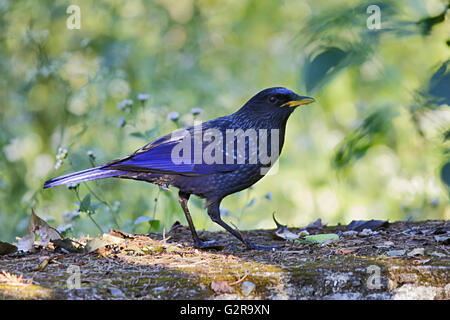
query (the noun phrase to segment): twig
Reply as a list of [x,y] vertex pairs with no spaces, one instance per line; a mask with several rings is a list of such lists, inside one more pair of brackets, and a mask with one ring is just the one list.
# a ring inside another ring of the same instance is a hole
[[241,283],[250,273],[247,269],[243,277],[240,279],[234,282],[229,284],[230,285],[235,285]]

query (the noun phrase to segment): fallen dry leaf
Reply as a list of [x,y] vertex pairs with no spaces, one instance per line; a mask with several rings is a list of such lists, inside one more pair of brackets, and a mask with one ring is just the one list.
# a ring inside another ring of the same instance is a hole
[[34,233],[32,232],[33,233],[28,233],[24,236],[21,238],[16,238],[18,239],[17,246],[18,250],[21,251],[25,252],[32,251],[35,237]]
[[378,220],[354,220],[349,224],[348,224],[346,229],[347,231],[352,230],[360,232],[361,231],[365,229],[375,230],[380,228],[384,228],[388,226],[389,222],[388,221]]
[[35,213],[33,207],[30,218],[28,223],[25,236],[19,239],[17,246],[19,250],[26,252],[32,250],[35,238],[35,235],[39,235],[41,238],[41,243],[44,247],[52,240],[58,239],[62,239],[62,238],[58,231],[38,216]]
[[275,223],[277,226],[277,230],[275,231],[275,235],[279,238],[286,240],[294,240],[300,238],[300,234],[296,234],[288,230],[287,226],[283,225],[282,225],[276,220],[275,215],[275,211],[273,214],[273,219]]
[[422,256],[425,254],[424,248],[414,248],[413,250],[407,253],[408,258],[409,257]]
[[34,271],[43,271],[45,269],[52,259],[48,256],[44,256],[39,258],[40,262],[40,263],[38,267],[33,270]]
[[4,242],[0,241],[0,255],[4,255],[12,253],[17,251],[17,247],[13,245],[6,242]]
[[56,249],[59,249],[64,252],[64,250],[68,252],[76,253],[80,253],[84,251],[84,246],[77,242],[71,239],[67,238],[63,239],[56,239],[51,241]]
[[319,230],[326,226],[327,225],[326,223],[324,224],[322,223],[321,218],[318,218],[316,221],[312,222],[306,226],[306,229],[319,229]]

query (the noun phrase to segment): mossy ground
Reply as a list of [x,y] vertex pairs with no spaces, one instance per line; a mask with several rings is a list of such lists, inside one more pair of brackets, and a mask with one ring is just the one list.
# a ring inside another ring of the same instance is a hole
[[[285,244],[284,248],[273,251],[254,251],[244,250],[241,244],[224,232],[200,232],[201,237],[226,242],[227,246],[221,249],[209,250],[197,250],[191,246],[189,230],[185,227],[177,227],[164,238],[160,234],[142,235],[127,235],[117,232],[112,233],[117,241],[88,253],[64,253],[53,247],[39,248],[33,253],[16,253],[0,256],[0,270],[11,276],[22,276],[29,283],[15,283],[0,277],[0,298],[5,299],[214,299],[218,298],[239,299],[349,299],[390,299],[395,298],[450,299],[448,242],[436,241],[436,235],[448,234],[450,223],[445,221],[428,221],[424,222],[397,222],[371,235],[344,235],[345,226],[325,227],[317,231],[321,233],[339,233],[341,240],[323,245],[287,242],[274,237],[274,230],[256,230],[242,232],[258,244],[274,245]],[[230,290],[221,292],[211,286],[214,281],[222,281]],[[79,270],[80,288],[71,288],[74,278],[73,270]],[[246,281],[256,285],[249,293],[243,286]],[[416,248],[423,249],[423,254],[407,256]],[[404,254],[391,256],[392,252],[403,250]],[[82,245],[89,239],[77,239]],[[378,271],[379,279],[374,277]]]

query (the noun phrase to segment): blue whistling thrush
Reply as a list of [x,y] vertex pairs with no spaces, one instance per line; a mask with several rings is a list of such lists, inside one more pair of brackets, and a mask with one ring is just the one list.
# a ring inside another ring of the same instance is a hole
[[[187,219],[192,235],[195,247],[202,248],[214,246],[214,241],[202,241],[198,236],[188,209],[188,201],[191,193],[207,200],[205,206],[211,219],[244,243],[247,249],[269,249],[273,247],[255,245],[221,219],[219,207],[222,199],[228,195],[250,187],[264,176],[277,159],[283,147],[287,119],[298,106],[314,102],[313,98],[298,95],[288,89],[280,87],[266,89],[256,94],[235,113],[221,117],[168,134],[146,145],[129,156],[113,161],[101,166],[61,176],[45,182],[44,189],[60,185],[112,177],[139,180],[163,186],[173,186],[179,189],[179,201]],[[271,158],[268,162],[269,153]]]

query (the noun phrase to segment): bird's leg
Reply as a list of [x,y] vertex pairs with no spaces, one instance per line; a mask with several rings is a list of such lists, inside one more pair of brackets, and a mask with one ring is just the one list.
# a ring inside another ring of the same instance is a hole
[[218,247],[218,244],[214,241],[202,241],[198,236],[193,223],[188,207],[188,202],[190,195],[189,193],[185,193],[180,191],[179,194],[179,201],[184,212],[191,232],[194,243],[195,248],[214,248]]
[[238,239],[245,245],[247,249],[254,250],[269,250],[278,249],[284,246],[268,246],[256,245],[251,242],[247,239],[243,237],[241,233],[231,227],[227,224],[221,219],[219,205],[220,205],[220,201],[211,203],[208,207],[208,214],[213,221],[221,226],[233,235]]

